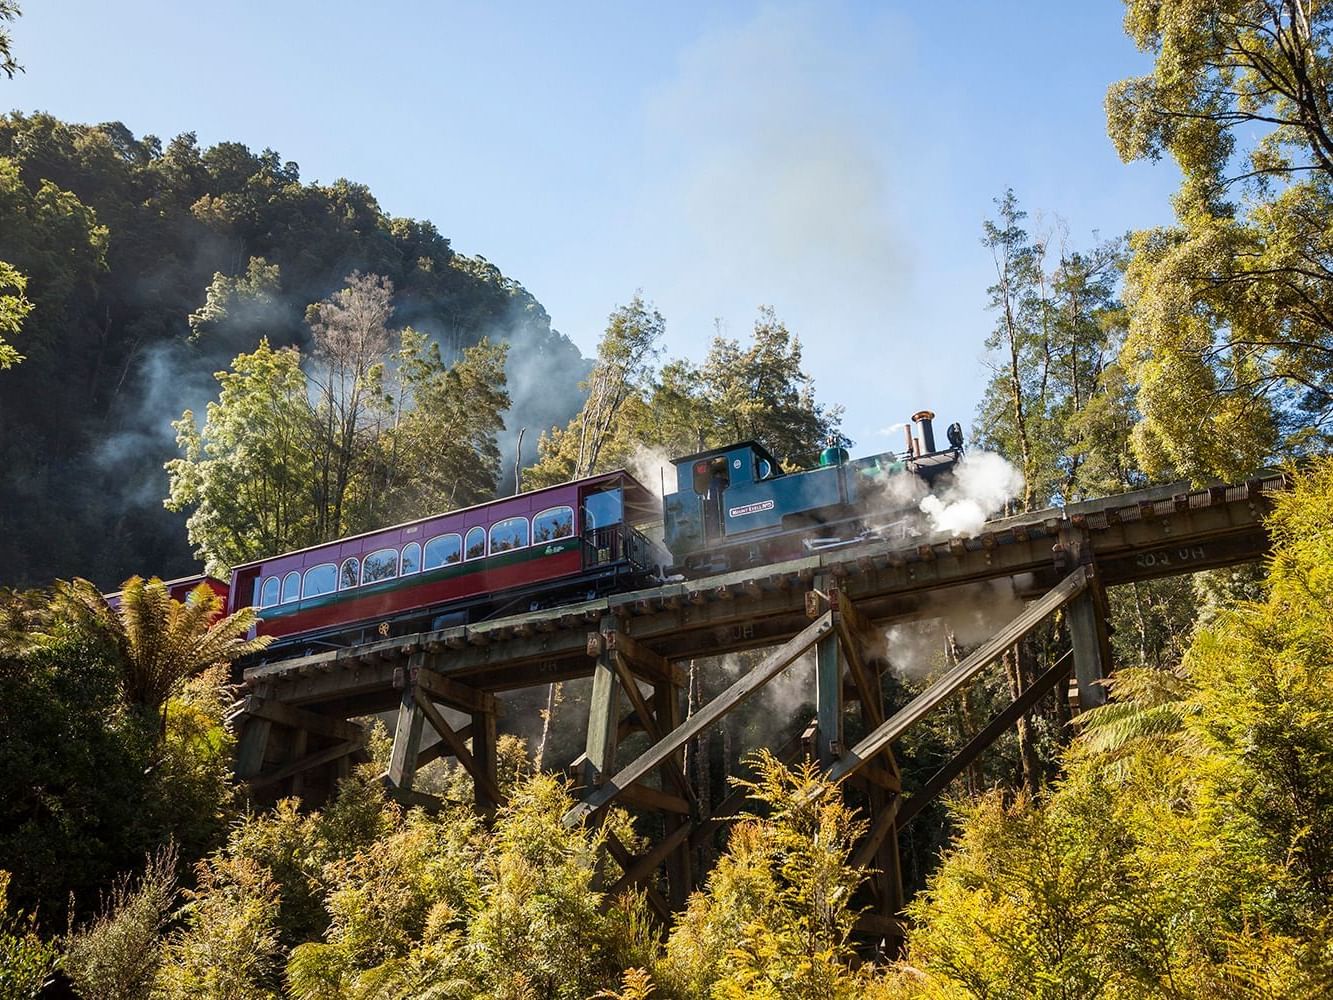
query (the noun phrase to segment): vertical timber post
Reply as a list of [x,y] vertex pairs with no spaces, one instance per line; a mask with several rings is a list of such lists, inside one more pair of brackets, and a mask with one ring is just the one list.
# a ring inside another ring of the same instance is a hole
[[1105,615],[1105,598],[1099,580],[1094,579],[1090,587],[1070,602],[1067,614],[1072,643],[1080,710],[1085,710],[1102,705],[1106,700],[1106,689],[1100,682],[1108,675],[1110,666],[1109,637]]
[[1100,578],[1091,560],[1091,548],[1086,530],[1076,529],[1063,532],[1062,543],[1074,565],[1084,564],[1088,571],[1088,587],[1069,603],[1067,613],[1074,659],[1074,669],[1077,683],[1080,711],[1106,704],[1106,690],[1100,682],[1109,674],[1111,667],[1106,594]]
[[[817,726],[816,739],[816,753],[819,763],[825,767],[831,766],[841,754],[844,746],[843,729],[843,707],[842,690],[843,666],[836,630],[831,630],[817,642],[815,649]],[[821,576],[815,579],[815,588],[828,594],[829,580]]]
[[[416,771],[424,719],[424,715],[416,700],[415,671],[409,668],[402,674],[402,692],[396,722],[387,781],[395,788],[410,791]],[[418,665],[418,654],[414,654],[410,662],[412,666]]]
[[[234,771],[237,779],[246,780],[257,776],[262,770],[272,728],[272,722],[268,719],[249,715],[244,720],[243,726],[238,736],[235,758]],[[266,685],[257,692],[261,696],[271,696],[271,685]]]
[[[496,714],[489,712],[473,712],[471,716],[472,730],[472,754],[479,773],[486,776],[492,786],[498,787],[497,734]],[[477,807],[488,814],[494,811],[501,803],[492,800],[480,781],[474,781],[475,791],[475,800]]]
[[[667,857],[668,897],[671,910],[678,913],[685,908],[690,893],[693,889],[693,879],[690,843],[686,840]],[[667,679],[655,683],[653,689],[653,708],[661,734],[669,733],[681,724],[681,688]],[[664,813],[664,836],[668,837],[680,827],[691,823],[692,817]],[[683,750],[674,755],[684,769]]]
[[604,634],[616,627],[615,618],[608,616],[602,619],[599,632],[589,636],[589,649],[596,652],[597,660],[594,670],[589,709],[584,770],[584,786],[590,789],[598,785],[613,772],[619,720],[619,684],[613,658],[614,654],[606,645]]

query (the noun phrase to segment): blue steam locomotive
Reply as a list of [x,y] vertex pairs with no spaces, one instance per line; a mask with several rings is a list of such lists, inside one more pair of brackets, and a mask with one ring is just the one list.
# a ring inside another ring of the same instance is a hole
[[947,447],[937,448],[933,428],[934,413],[923,409],[906,425],[907,449],[903,454],[885,453],[852,460],[837,442],[824,449],[817,469],[785,473],[767,449],[751,440],[675,459],[677,490],[664,498],[664,540],[673,557],[671,572],[695,577],[779,560],[872,538],[903,537],[910,527],[906,515],[939,478],[952,471],[963,454],[962,428],[957,422],[947,427]]

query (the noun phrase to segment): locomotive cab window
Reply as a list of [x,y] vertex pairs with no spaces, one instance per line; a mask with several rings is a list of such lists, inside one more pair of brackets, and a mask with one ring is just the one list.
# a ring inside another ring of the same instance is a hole
[[456,533],[450,533],[430,539],[425,546],[422,568],[427,571],[460,562],[462,558],[462,537]]
[[398,553],[396,549],[386,548],[372,553],[366,556],[363,561],[361,581],[363,585],[375,583],[396,578],[398,571]]
[[402,548],[401,563],[401,575],[408,575],[417,573],[420,568],[420,544],[412,542]]
[[352,588],[358,584],[360,567],[359,560],[354,557],[350,557],[342,562],[339,580],[339,590],[344,590]]
[[623,504],[622,491],[618,488],[590,494],[584,498],[584,518],[585,530],[602,528],[621,523],[623,519]]
[[298,571],[291,571],[284,578],[282,586],[281,601],[283,603],[295,602],[300,599],[301,575]]
[[325,595],[335,591],[338,577],[337,566],[331,563],[327,563],[311,568],[305,572],[302,597],[307,598]]
[[265,580],[262,586],[261,593],[260,604],[261,608],[266,608],[275,606],[279,603],[280,597],[280,582],[277,576],[271,576]]
[[562,506],[543,511],[534,516],[532,522],[533,543],[538,544],[560,538],[571,537],[574,533],[574,516],[572,507]]
[[465,558],[469,560],[484,557],[486,553],[486,530],[479,525],[468,530],[466,538]]
[[528,546],[529,532],[529,525],[526,517],[511,517],[496,523],[490,530],[490,546],[489,550],[491,554],[522,548]]

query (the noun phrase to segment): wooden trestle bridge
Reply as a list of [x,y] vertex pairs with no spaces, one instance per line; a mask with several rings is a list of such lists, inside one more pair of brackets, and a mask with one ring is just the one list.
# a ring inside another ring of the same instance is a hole
[[[433,758],[452,755],[473,779],[476,807],[490,813],[502,802],[496,755],[498,693],[592,676],[585,754],[573,764],[582,796],[565,822],[598,821],[612,804],[659,817],[640,825],[661,834],[646,852],[635,856],[611,834],[605,842],[621,873],[607,890],[639,886],[664,919],[682,907],[696,880],[691,857],[744,803],[740,792],[710,810],[699,802],[684,768],[684,747],[812,649],[816,719],[777,756],[812,755],[835,780],[845,778],[865,803],[870,827],[853,860],[870,869],[871,901],[860,927],[875,936],[898,937],[903,896],[896,833],[1046,693],[1068,681],[1069,658],[1052,666],[910,797],[905,797],[893,743],[1058,609],[1065,608],[1080,706],[1103,703],[1101,680],[1109,670],[1105,587],[1258,560],[1269,548],[1263,521],[1271,493],[1287,487],[1282,475],[1266,474],[1242,484],[1192,491],[1182,485],[1154,488],[989,522],[974,537],[919,537],[910,544],[866,543],[778,564],[469,625],[392,638],[250,667],[232,717],[238,733],[236,775],[261,799],[292,793],[318,802],[364,750],[365,727],[348,720],[397,709],[387,784],[403,802],[432,806],[440,802],[412,787],[416,770]],[[1014,579],[1029,602],[1021,613],[895,713],[887,715],[882,695],[885,625],[929,615],[928,596],[945,588],[1001,578]],[[773,646],[759,663],[687,718],[683,718],[684,660]],[[617,760],[618,744],[642,730],[649,747],[630,761]],[[851,706],[859,740],[849,746],[843,736]],[[440,705],[471,720],[459,728],[449,723]],[[427,725],[439,740],[422,744]]]

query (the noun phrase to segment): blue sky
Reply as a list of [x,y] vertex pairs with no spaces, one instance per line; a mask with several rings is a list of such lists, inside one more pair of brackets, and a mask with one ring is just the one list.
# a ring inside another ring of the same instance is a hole
[[1061,217],[1074,245],[1169,220],[1176,172],[1169,164],[1121,164],[1105,134],[1102,100],[1108,84],[1149,67],[1121,31],[1122,6],[1109,0],[994,3],[485,4],[279,0],[200,4],[169,0],[28,0],[12,34],[25,74],[0,85],[0,105],[87,122],[120,120],[138,135],[196,131],[202,144],[231,139],[296,160],[306,181],[347,177],[368,185],[389,213],[431,219],[460,251],[486,256],[542,300],[558,329],[591,353],[610,311],[640,289],[667,316],[669,353],[701,358],[715,329],[743,337],[761,304],[770,304],[802,339],[820,399],[846,407],[845,426],[861,454],[899,444],[879,431],[924,405],[969,427],[987,374],[982,343],[994,320],[984,306],[993,271],[978,236],[995,197],[1012,185],[1038,229]]

